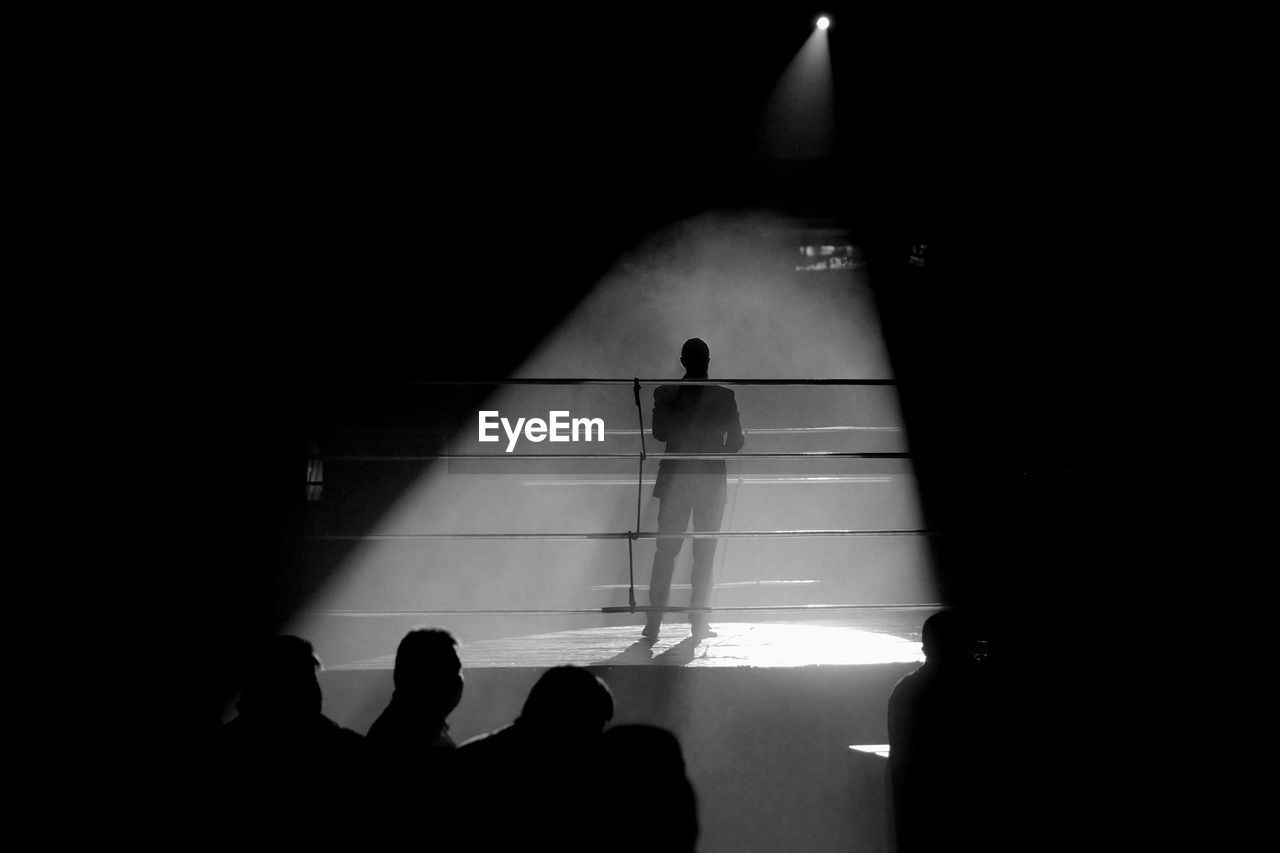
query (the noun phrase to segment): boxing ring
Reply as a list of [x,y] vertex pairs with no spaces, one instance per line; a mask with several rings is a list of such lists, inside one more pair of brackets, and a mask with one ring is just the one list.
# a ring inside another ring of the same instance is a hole
[[[636,427],[606,430],[610,439],[635,441],[638,446],[630,452],[480,452],[314,453],[309,464],[308,489],[322,488],[325,465],[402,465],[541,466],[578,462],[633,466],[634,477],[578,481],[578,485],[634,486],[634,517],[625,529],[581,531],[556,530],[414,531],[310,534],[309,543],[357,546],[392,542],[410,548],[430,548],[445,542],[481,549],[490,543],[617,542],[612,558],[627,565],[626,583],[595,585],[593,589],[626,589],[626,603],[591,607],[438,607],[380,608],[330,607],[317,614],[329,619],[418,621],[419,625],[484,617],[492,624],[505,619],[515,623],[537,616],[571,619],[607,615],[641,616],[652,611],[686,619],[695,612],[715,621],[718,636],[701,643],[692,655],[674,622],[651,649],[634,646],[639,630],[619,624],[493,637],[463,644],[464,665],[476,666],[671,664],[694,666],[781,666],[919,661],[918,625],[941,605],[935,601],[786,603],[688,605],[650,606],[642,600],[648,565],[636,557],[640,544],[665,539],[711,539],[732,541],[927,538],[938,534],[922,527],[855,529],[850,527],[734,529],[739,493],[753,480],[741,472],[730,476],[724,529],[665,533],[644,527],[647,465],[665,460],[804,463],[835,461],[911,460],[911,452],[852,450],[752,451],[749,447],[763,436],[821,438],[863,430],[893,430],[897,428],[840,425],[745,427],[746,451],[737,453],[668,453],[651,450],[641,389],[665,385],[707,385],[744,388],[835,388],[895,386],[891,379],[646,379],[636,378],[516,378],[500,380],[426,380],[405,384],[428,388],[630,388]],[[736,585],[785,589],[805,581],[753,580],[712,584],[720,594]],[[391,648],[382,654],[336,663],[338,667],[383,668],[392,664]],[[806,484],[831,482],[833,477],[773,478],[756,482]],[[574,485],[573,480],[530,480],[526,485]],[[715,579],[719,579],[727,547],[716,552]],[[689,585],[676,583],[672,590],[679,594]]]

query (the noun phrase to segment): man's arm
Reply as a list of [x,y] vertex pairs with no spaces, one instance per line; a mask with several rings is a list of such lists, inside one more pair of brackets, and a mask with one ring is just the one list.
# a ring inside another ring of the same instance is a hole
[[670,415],[670,405],[663,387],[658,387],[654,393],[654,405],[651,417],[651,430],[653,438],[661,442],[667,442],[667,432]]
[[736,405],[736,398],[731,394],[729,401],[729,409],[731,413],[728,419],[725,442],[725,450],[730,453],[736,453],[743,447],[744,442],[739,415]]

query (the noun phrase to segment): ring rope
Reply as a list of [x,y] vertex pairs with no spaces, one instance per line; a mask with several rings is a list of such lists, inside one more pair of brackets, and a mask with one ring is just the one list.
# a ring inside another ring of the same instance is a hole
[[817,451],[782,453],[743,453],[721,454],[667,453],[648,454],[643,452],[637,453],[586,454],[521,454],[517,453],[489,454],[424,454],[402,455],[331,455],[313,454],[310,458],[324,461],[357,462],[392,461],[409,462],[439,460],[479,461],[490,460],[544,460],[553,459],[586,461],[591,460],[657,459],[690,460],[778,459],[812,459],[835,458],[864,459],[912,459],[911,453],[899,452],[865,452]]
[[467,379],[440,379],[404,380],[392,383],[400,385],[443,386],[528,385],[532,386],[559,385],[629,385],[636,382],[646,384],[726,385],[749,386],[891,386],[897,384],[896,380],[890,379],[669,379],[643,378],[624,379],[606,378],[522,378],[497,380]]
[[919,529],[859,530],[824,529],[798,529],[771,531],[752,530],[742,531],[708,531],[677,533],[661,533],[657,531],[588,533],[421,533],[338,535],[310,535],[303,538],[312,541],[359,541],[456,539],[460,540],[507,539],[538,540],[689,539],[729,538],[789,538],[851,536],[930,536],[939,535],[938,531]]
[[691,607],[654,607],[650,606],[567,609],[507,609],[461,610],[328,610],[315,611],[316,615],[352,617],[434,616],[465,615],[577,615],[630,612],[725,612],[797,612],[922,610],[942,608],[942,603],[913,603],[907,604],[872,605],[842,604],[784,605],[756,605],[752,606],[695,608]]

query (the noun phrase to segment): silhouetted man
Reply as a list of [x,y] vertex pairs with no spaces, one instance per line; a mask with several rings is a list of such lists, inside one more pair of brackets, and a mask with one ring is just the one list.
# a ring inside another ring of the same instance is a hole
[[251,662],[243,682],[237,717],[223,727],[218,759],[221,764],[221,780],[227,812],[223,828],[234,834],[260,825],[273,832],[281,832],[301,843],[317,827],[311,815],[319,802],[351,802],[363,767],[363,737],[322,715],[322,697],[317,675],[321,665],[309,642],[294,636],[274,636]]
[[604,683],[585,668],[558,665],[544,673],[530,691],[519,717],[512,723],[493,732],[470,739],[459,747],[455,756],[463,818],[459,823],[470,828],[464,849],[488,850],[551,849],[560,851],[599,850],[609,847],[594,835],[598,830],[584,804],[591,803],[602,782],[595,763],[601,734],[614,712],[613,695]]
[[[718,454],[738,452],[744,444],[734,392],[724,386],[700,385],[664,385],[655,389],[651,424],[653,438],[666,444],[666,453]],[[664,459],[660,464],[653,494],[660,500],[658,523],[659,534],[681,534],[687,531],[691,516],[695,531],[720,531],[726,499],[726,466],[724,460],[686,460]],[[657,607],[667,606],[675,560],[682,547],[684,538],[658,539],[650,583],[650,605]],[[691,606],[695,608],[709,607],[716,538],[694,539]],[[701,339],[691,338],[683,344],[680,359],[687,380],[706,380],[710,360],[709,347]],[[704,613],[690,613],[694,639],[713,636]],[[656,641],[662,620],[661,612],[648,614],[643,637]]]
[[394,690],[390,704],[368,730],[368,743],[375,754],[416,766],[438,759],[440,753],[456,749],[448,733],[447,717],[456,707],[462,696],[464,681],[455,638],[446,630],[423,628],[409,632],[398,646],[393,672]]
[[343,728],[322,714],[322,696],[317,674],[322,666],[310,643],[295,636],[278,636],[271,639],[249,666],[237,705],[238,716],[225,725],[223,731],[223,747],[246,759],[269,762],[279,758],[284,765],[315,756],[318,763],[336,758],[340,759],[361,748],[363,738],[353,731]]
[[[598,765],[601,776],[610,779],[609,785],[600,787],[597,810],[602,817],[601,833],[609,837],[608,849],[614,853],[649,853],[656,849],[678,853],[694,853],[699,832],[696,795],[687,774],[679,739],[669,731],[652,725],[630,724],[612,727],[602,735]],[[656,795],[661,800],[646,812],[646,826],[643,832],[616,832],[616,806],[650,801]]]
[[381,823],[382,840],[425,849],[446,849],[455,825],[456,800],[455,745],[448,732],[447,716],[458,706],[465,685],[454,636],[441,629],[418,628],[405,635],[398,646],[393,673],[394,690],[390,703],[370,728],[366,739],[373,769],[366,783],[389,819]]
[[992,750],[987,685],[975,657],[975,636],[967,619],[956,611],[941,611],[928,618],[923,627],[923,646],[926,662],[896,683],[888,705],[890,779],[898,853],[990,847],[990,830],[983,827],[985,796],[989,796]]

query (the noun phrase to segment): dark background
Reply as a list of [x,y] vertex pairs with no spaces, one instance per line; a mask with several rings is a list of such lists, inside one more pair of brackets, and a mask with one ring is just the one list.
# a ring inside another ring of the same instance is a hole
[[[114,130],[127,136],[139,233],[119,247],[145,246],[151,327],[147,336],[116,341],[134,365],[120,431],[142,474],[126,509],[154,533],[136,547],[138,595],[126,617],[146,637],[179,636],[158,715],[185,732],[215,723],[246,641],[270,630],[315,587],[296,559],[308,422],[318,414],[359,417],[387,379],[506,375],[622,253],[660,226],[706,210],[765,209],[845,227],[865,254],[900,387],[930,526],[944,531],[937,560],[946,601],[974,607],[1005,657],[1054,697],[1036,723],[1046,735],[1082,741],[1110,732],[1122,701],[1114,648],[1123,631],[1124,602],[1149,568],[1143,473],[1149,467],[1142,359],[1133,352],[1152,288],[1143,272],[1138,200],[1145,192],[1143,113],[1159,86],[1128,70],[1133,56],[1119,30],[1081,19],[871,14],[836,4],[830,37],[837,113],[835,157],[813,161],[758,160],[754,129],[770,89],[809,33],[813,16],[788,6],[727,10],[435,13],[415,19],[220,17],[176,23],[159,47],[137,58]],[[980,458],[992,475],[980,484],[958,475]],[[912,245],[928,244],[925,266],[908,265]],[[1065,791],[1080,780],[1067,771],[1057,781]]]

